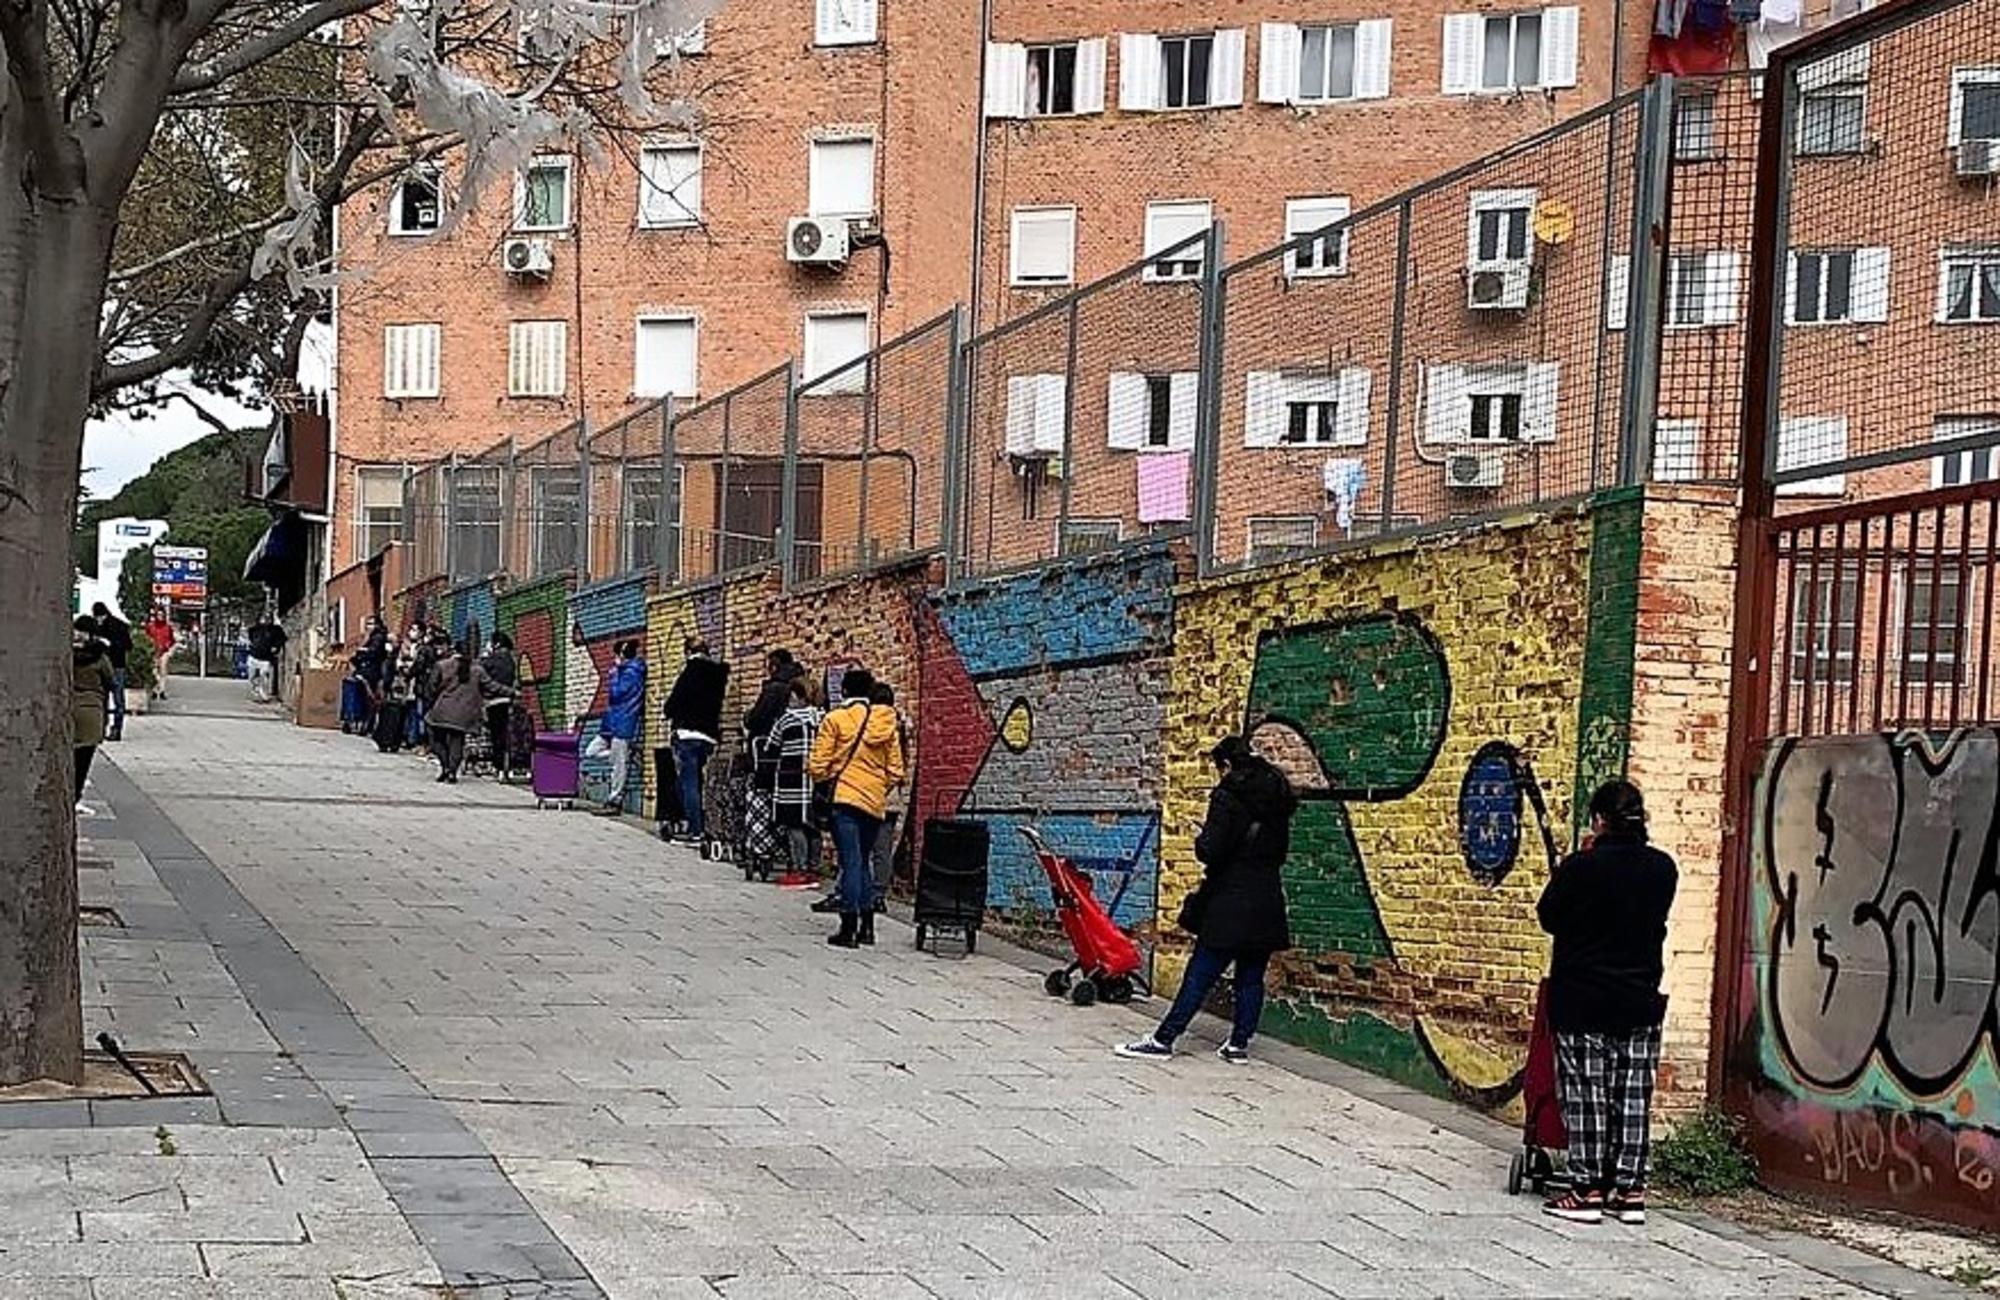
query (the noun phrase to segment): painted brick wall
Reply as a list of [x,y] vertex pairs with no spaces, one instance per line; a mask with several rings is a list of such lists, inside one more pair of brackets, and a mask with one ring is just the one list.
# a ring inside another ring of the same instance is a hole
[[476,625],[481,644],[497,629],[496,621],[497,579],[489,577],[460,585],[447,593],[447,623],[454,642],[465,641]]
[[[645,654],[646,604],[651,588],[651,575],[642,574],[581,588],[570,595],[563,634],[567,646],[564,658],[564,713],[571,726],[592,730],[606,712],[605,689],[618,642],[638,638]],[[649,747],[641,743],[632,756],[626,787],[625,807],[638,813],[651,780]],[[584,758],[582,768],[585,791],[600,792],[609,772],[609,758]]]
[[523,663],[521,697],[537,730],[561,730],[569,725],[565,710],[564,670],[567,647],[567,620],[570,578],[560,575],[509,589],[496,599],[496,625],[510,636]]

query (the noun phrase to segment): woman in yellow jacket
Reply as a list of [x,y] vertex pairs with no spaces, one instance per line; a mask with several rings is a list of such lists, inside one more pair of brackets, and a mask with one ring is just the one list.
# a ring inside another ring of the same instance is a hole
[[873,677],[866,669],[851,668],[842,677],[841,691],[845,704],[827,714],[819,730],[807,767],[814,782],[832,785],[831,826],[838,864],[836,891],[840,909],[840,929],[827,940],[836,947],[852,948],[875,943],[871,859],[883,822],[888,794],[907,774],[896,710],[872,704]]

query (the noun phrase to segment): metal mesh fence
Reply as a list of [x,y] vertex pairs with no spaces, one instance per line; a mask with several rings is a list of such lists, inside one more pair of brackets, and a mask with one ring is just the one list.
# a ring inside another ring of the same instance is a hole
[[661,529],[665,436],[670,403],[653,402],[592,435],[585,454],[589,527],[587,576],[594,579],[651,569],[664,570],[671,566],[664,549],[668,533]]
[[796,453],[791,480],[792,554],[787,575],[793,581],[850,573],[941,545],[953,415],[953,361],[958,342],[958,314],[954,311],[924,324],[864,356],[799,385],[795,403]]
[[531,580],[583,568],[586,495],[580,424],[571,424],[516,452],[511,459],[505,533],[506,570]]
[[511,510],[513,439],[503,439],[472,458],[455,459],[445,470],[446,577],[453,583],[506,570],[510,553],[508,530]]
[[698,581],[778,561],[783,511],[783,486],[794,367],[788,363],[683,413],[676,411],[668,427],[664,461],[676,499],[667,512],[672,524],[673,581]]
[[413,467],[405,476],[397,540],[409,547],[407,564],[409,573],[423,577],[445,573],[447,569],[447,522],[445,509],[449,488],[451,461],[440,460]]

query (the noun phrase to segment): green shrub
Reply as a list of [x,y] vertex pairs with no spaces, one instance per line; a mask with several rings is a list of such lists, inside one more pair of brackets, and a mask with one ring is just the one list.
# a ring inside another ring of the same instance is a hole
[[126,683],[127,688],[151,691],[157,686],[156,666],[151,652],[152,644],[145,637],[143,629],[134,627],[135,645],[128,656]]
[[1669,1135],[1654,1144],[1651,1163],[1654,1180],[1663,1187],[1700,1198],[1740,1190],[1756,1182],[1757,1165],[1743,1140],[1741,1121],[1717,1109],[1708,1108],[1678,1123]]

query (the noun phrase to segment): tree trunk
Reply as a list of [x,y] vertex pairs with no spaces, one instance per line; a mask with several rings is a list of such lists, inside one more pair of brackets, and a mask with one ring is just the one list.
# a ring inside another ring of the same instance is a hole
[[77,505],[82,437],[95,358],[113,222],[83,199],[53,199],[37,190],[17,128],[0,99],[0,829],[0,1086],[38,1078],[80,1082],[83,1044],[79,977],[69,627],[73,597],[71,538]]

